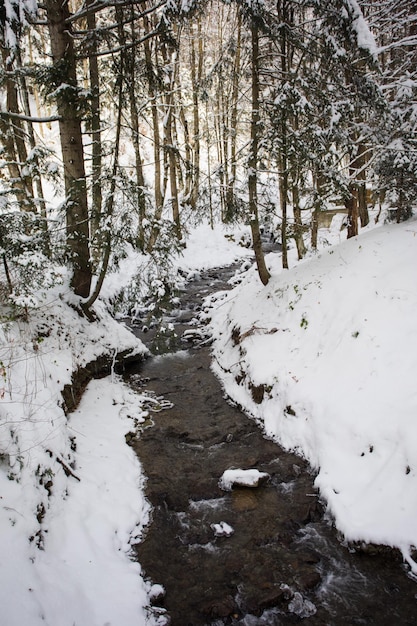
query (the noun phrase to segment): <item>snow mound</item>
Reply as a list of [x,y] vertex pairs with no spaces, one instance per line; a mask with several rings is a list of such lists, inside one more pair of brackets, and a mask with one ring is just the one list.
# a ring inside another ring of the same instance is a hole
[[269,478],[269,474],[265,472],[261,472],[256,469],[249,469],[245,470],[239,469],[230,469],[225,471],[220,479],[219,484],[220,488],[226,491],[230,491],[235,486],[242,486],[252,488],[258,486],[260,482]]
[[66,302],[66,295],[57,287],[40,296],[38,309],[28,311],[27,316],[0,324],[0,353],[2,382],[0,386],[0,552],[2,556],[0,575],[0,602],[2,609],[2,622],[8,626],[65,626],[76,623],[97,626],[107,623],[121,623],[125,626],[156,623],[151,615],[148,620],[149,590],[142,577],[140,566],[131,559],[132,544],[137,540],[149,518],[149,507],[143,493],[143,479],[138,459],[126,444],[125,435],[134,430],[148,416],[144,408],[146,398],[128,388],[115,374],[90,383],[78,408],[68,415],[62,396],[63,387],[71,385],[74,372],[99,359],[115,359],[119,351],[139,356],[146,354],[146,348],[122,325],[114,321],[98,301],[95,308],[98,321],[91,323]]

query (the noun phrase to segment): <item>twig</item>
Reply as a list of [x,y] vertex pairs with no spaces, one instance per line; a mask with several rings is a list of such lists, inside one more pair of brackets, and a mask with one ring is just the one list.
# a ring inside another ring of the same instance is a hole
[[81,482],[81,480],[71,469],[60,457],[56,456],[56,461],[63,467],[64,471],[67,476],[71,476],[77,480],[77,481]]

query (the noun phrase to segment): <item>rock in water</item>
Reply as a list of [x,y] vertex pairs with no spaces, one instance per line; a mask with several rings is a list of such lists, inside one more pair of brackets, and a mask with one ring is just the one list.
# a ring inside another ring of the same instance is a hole
[[223,521],[219,522],[221,523],[215,524],[211,524],[211,527],[217,537],[230,537],[234,532],[234,530],[230,525]]
[[241,487],[247,487],[254,488],[259,486],[260,482],[264,482],[270,478],[269,474],[265,472],[261,472],[256,469],[249,469],[245,470],[241,469],[230,469],[225,471],[220,479],[219,484],[220,488],[226,491],[230,491],[234,485]]

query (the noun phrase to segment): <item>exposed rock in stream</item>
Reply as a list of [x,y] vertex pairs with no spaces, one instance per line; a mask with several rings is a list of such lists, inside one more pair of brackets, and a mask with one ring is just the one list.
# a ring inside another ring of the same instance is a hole
[[[202,333],[194,333],[199,347],[151,359],[130,370],[132,384],[152,390],[173,407],[153,415],[154,424],[130,442],[138,455],[147,477],[146,494],[154,509],[152,522],[142,542],[136,546],[137,555],[145,574],[152,582],[163,586],[166,593],[155,600],[172,626],[219,626],[223,624],[240,624],[246,626],[307,623],[315,626],[361,624],[384,626],[415,624],[417,587],[402,570],[400,557],[396,552],[368,554],[351,550],[341,544],[331,522],[326,519],[314,485],[314,476],[305,461],[265,438],[256,424],[224,399],[220,385],[211,372],[209,348],[201,345]],[[175,326],[178,340],[169,339],[170,345],[182,346],[180,337],[186,328],[184,321],[192,318],[203,295],[223,284],[210,272],[204,279],[191,284],[183,300],[183,309],[177,313],[182,323]],[[234,485],[230,491],[223,491],[218,481],[229,468],[255,469],[268,475],[269,479],[253,489]]]

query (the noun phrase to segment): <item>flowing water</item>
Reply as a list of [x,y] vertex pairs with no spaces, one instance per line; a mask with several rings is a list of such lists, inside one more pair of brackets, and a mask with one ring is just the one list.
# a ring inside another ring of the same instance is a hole
[[[137,557],[147,578],[165,588],[165,594],[154,598],[154,611],[166,614],[166,623],[175,626],[218,626],[230,624],[249,626],[305,623],[312,626],[362,624],[380,626],[416,625],[417,621],[417,584],[407,576],[398,553],[388,550],[354,550],[343,545],[325,515],[314,486],[314,477],[305,462],[264,437],[259,427],[236,407],[226,401],[219,383],[210,371],[210,351],[196,331],[195,318],[204,296],[224,287],[229,270],[210,272],[189,284],[181,299],[181,305],[165,322],[172,325],[170,332],[136,332],[158,355],[130,369],[127,377],[136,388],[151,390],[159,400],[161,411],[153,414],[153,426],[144,429],[138,438],[131,441],[147,476],[146,495],[153,507],[152,521],[142,542],[136,546]],[[256,468],[269,474],[270,480],[254,489],[242,487],[224,492],[218,485],[224,470],[231,468]],[[188,339],[195,338],[194,342],[180,340],[184,333]]]

